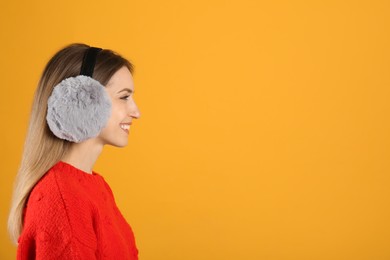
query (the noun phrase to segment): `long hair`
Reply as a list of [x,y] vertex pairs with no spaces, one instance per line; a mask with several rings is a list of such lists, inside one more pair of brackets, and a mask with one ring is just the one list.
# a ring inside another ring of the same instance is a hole
[[[84,53],[91,46],[81,43],[74,43],[66,46],[57,52],[49,61],[44,69],[35,92],[30,115],[29,123],[21,159],[17,174],[14,182],[12,200],[8,220],[8,231],[12,242],[16,245],[23,229],[24,219],[24,210],[29,197],[30,193],[36,184],[54,164],[56,164],[67,152],[73,143],[57,138],[49,129],[46,119],[48,99],[55,85],[56,85],[65,78],[79,76]],[[112,50],[104,49],[97,56],[93,77],[104,86],[106,85],[115,72],[125,65],[132,74],[134,71],[134,66],[131,62]]]

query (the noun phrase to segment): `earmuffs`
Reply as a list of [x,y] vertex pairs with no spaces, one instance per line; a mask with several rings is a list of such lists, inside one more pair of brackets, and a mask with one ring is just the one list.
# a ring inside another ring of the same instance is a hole
[[92,78],[97,55],[102,49],[95,47],[90,47],[84,54],[80,75],[73,77],[69,77],[64,79],[54,87],[52,92],[48,100],[48,108],[46,118],[49,127],[52,133],[59,138],[78,143],[97,136],[106,125],[111,114],[112,105],[111,100],[104,86],[98,81]]

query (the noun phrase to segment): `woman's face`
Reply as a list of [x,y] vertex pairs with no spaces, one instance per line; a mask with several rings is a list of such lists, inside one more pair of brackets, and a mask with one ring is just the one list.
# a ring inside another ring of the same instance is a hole
[[107,124],[100,133],[97,138],[102,141],[103,145],[108,144],[119,147],[123,147],[127,145],[128,141],[128,136],[132,120],[140,117],[140,112],[133,98],[134,90],[134,85],[132,76],[128,68],[124,66],[113,75],[106,86],[106,90],[111,98],[112,106],[112,112]]

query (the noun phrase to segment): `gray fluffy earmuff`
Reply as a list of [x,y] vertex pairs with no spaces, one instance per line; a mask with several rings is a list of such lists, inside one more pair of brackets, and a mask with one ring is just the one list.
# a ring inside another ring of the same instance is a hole
[[104,86],[98,81],[88,76],[83,75],[79,75],[75,77],[70,77],[63,80],[55,86],[51,95],[48,100],[48,109],[46,119],[50,129],[58,138],[78,143],[97,136],[106,125],[111,114],[111,100]]

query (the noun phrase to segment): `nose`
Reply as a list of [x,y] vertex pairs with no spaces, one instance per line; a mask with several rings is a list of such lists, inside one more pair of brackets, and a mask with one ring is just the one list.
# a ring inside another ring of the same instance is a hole
[[135,118],[139,119],[141,115],[138,107],[134,101],[133,101],[129,107],[128,114],[130,116],[134,118]]

